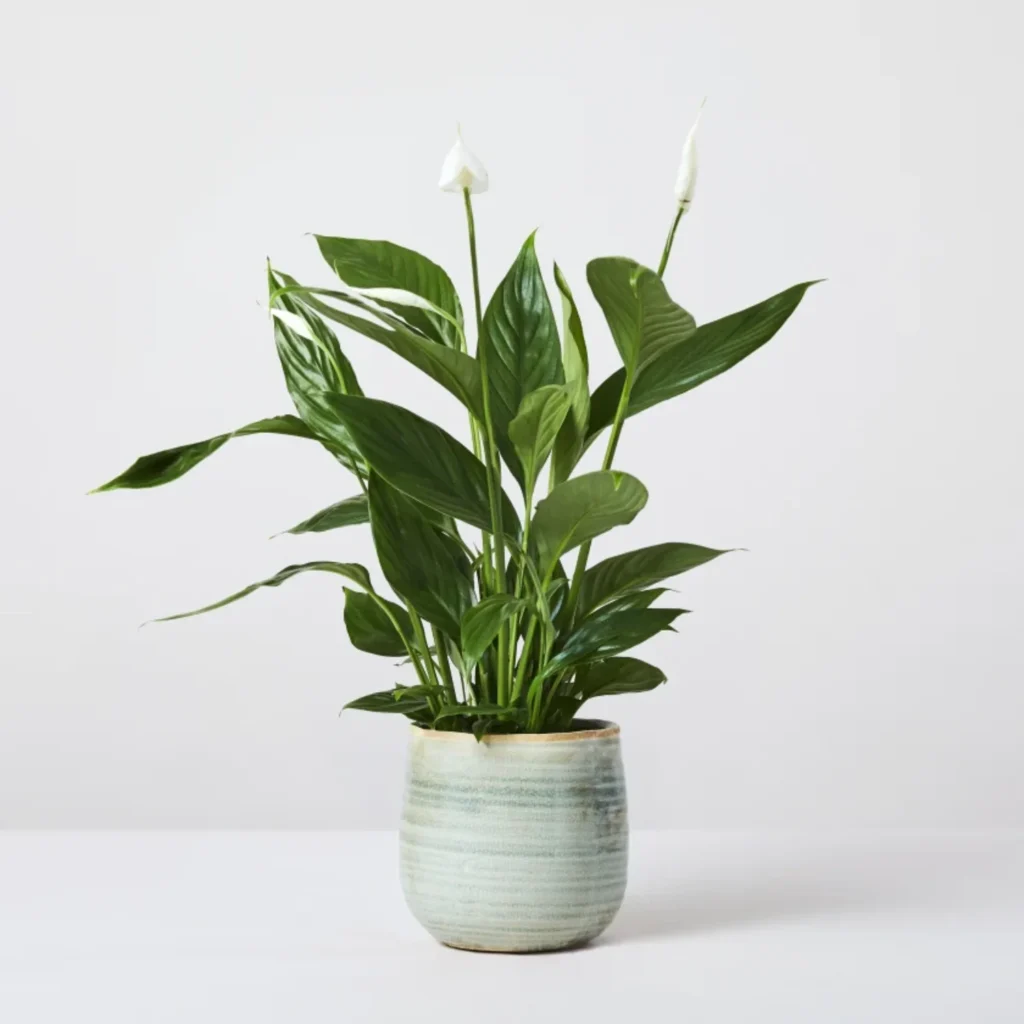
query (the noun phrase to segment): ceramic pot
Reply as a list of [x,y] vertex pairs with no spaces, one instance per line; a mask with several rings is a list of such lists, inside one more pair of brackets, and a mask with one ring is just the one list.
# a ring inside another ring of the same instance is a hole
[[407,902],[416,919],[441,943],[464,949],[500,952],[531,952],[580,945],[599,935],[612,921],[622,901],[626,884],[628,845],[627,806],[618,727],[610,722],[578,722],[575,732],[488,736],[479,742],[470,734],[412,728],[400,842],[401,881]]

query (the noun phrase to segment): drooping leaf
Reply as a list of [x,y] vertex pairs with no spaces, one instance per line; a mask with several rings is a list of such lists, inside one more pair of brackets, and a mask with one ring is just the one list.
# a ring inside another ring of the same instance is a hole
[[498,444],[503,457],[518,480],[522,484],[522,470],[508,436],[508,426],[516,415],[525,396],[543,386],[564,383],[564,379],[557,328],[538,263],[532,234],[524,244],[511,269],[499,285],[486,309],[478,351],[480,360],[486,360],[490,386],[490,406]]
[[515,598],[510,594],[496,594],[486,598],[468,610],[463,617],[461,625],[461,641],[462,655],[467,672],[473,668],[496,638],[503,624],[515,614],[528,609],[526,602]]
[[630,523],[647,502],[647,490],[639,480],[627,474],[614,471],[599,471],[572,478],[555,487],[538,505],[533,521],[533,534],[543,575],[567,551],[616,526]]
[[587,264],[588,282],[603,311],[625,367],[637,372],[654,360],[662,352],[686,340],[696,330],[693,317],[669,297],[663,282],[656,273],[632,260],[620,257],[598,258]]
[[584,614],[620,596],[683,573],[723,554],[728,550],[715,549],[684,543],[664,543],[610,557],[588,568],[583,577],[579,600],[580,613]]
[[[316,235],[322,256],[344,283],[359,288],[392,288],[401,289],[422,297],[443,310],[461,324],[463,319],[461,306],[454,287],[448,275],[440,266],[413,250],[385,241],[331,237]],[[453,324],[437,314],[404,306],[399,311],[399,315],[419,331],[438,343],[454,348],[458,347],[459,340]]]
[[601,606],[596,614],[602,614],[639,608],[647,608],[662,595],[669,592],[669,588],[653,588],[645,590],[640,590],[625,594],[612,600]]
[[358,494],[323,509],[283,533],[295,535],[316,532],[323,532],[351,525],[356,525],[369,522],[369,514],[367,500],[365,494]]
[[[298,302],[315,310],[322,315],[384,346],[425,373],[456,397],[478,420],[483,421],[483,407],[480,369],[477,360],[466,353],[421,336],[400,319],[390,315],[359,297],[325,289],[304,289],[288,293]],[[326,295],[347,303],[377,319],[370,319],[350,313],[320,301],[316,295]]]
[[289,566],[269,578],[250,585],[235,593],[216,602],[191,611],[163,617],[153,621],[166,622],[198,615],[224,607],[237,601],[262,588],[276,587],[297,575],[308,572],[327,572],[347,578],[369,592],[373,591],[372,583],[366,568],[355,563],[340,563],[328,561],[314,561]]
[[369,504],[373,537],[381,568],[389,584],[421,616],[454,638],[459,638],[461,618],[473,602],[467,560],[458,558],[439,531],[426,520],[415,503],[374,471],[369,481]]
[[344,588],[345,592],[344,619],[350,640],[357,649],[380,656],[399,657],[405,655],[412,641],[413,633],[411,621],[405,608],[381,597]]
[[666,676],[660,669],[639,659],[627,657],[615,657],[583,666],[577,674],[571,688],[574,696],[582,702],[600,696],[645,692],[656,688],[666,681]]
[[543,674],[545,677],[563,669],[612,656],[637,645],[665,630],[671,629],[673,621],[685,611],[677,609],[641,608],[618,611],[604,615],[595,615],[583,620],[564,641],[555,655],[549,662]]
[[[754,306],[698,327],[690,337],[680,344],[666,347],[638,373],[632,389],[627,415],[631,416],[694,388],[731,368],[770,340],[794,311],[810,286],[818,282],[808,282],[797,285]],[[592,395],[588,442],[613,421],[625,381],[625,370],[619,370],[604,381]]]
[[562,298],[563,312],[563,334],[562,357],[564,374],[571,404],[569,413],[562,425],[557,437],[552,457],[551,487],[555,486],[568,478],[583,452],[589,419],[590,400],[588,383],[589,365],[588,354],[581,321],[568,283],[556,262],[554,266],[555,281]]
[[201,441],[142,456],[120,475],[95,489],[92,493],[96,493],[125,488],[136,489],[158,486],[178,479],[215,452],[233,438],[257,434],[277,434],[312,439],[316,437],[299,417],[287,415],[257,421],[236,430]]
[[480,704],[472,705],[459,704],[443,707],[434,718],[434,722],[459,717],[476,718],[486,716],[517,717],[518,709],[496,704]]
[[[441,428],[401,407],[377,400],[330,394],[325,400],[373,470],[398,490],[431,508],[489,532],[491,528],[486,469],[473,453]],[[514,537],[518,532],[518,517],[509,499],[503,494],[502,501],[504,531]]]
[[508,425],[508,435],[522,466],[524,478],[524,490],[526,494],[532,494],[535,481],[549,456],[562,425],[570,409],[570,397],[566,386],[546,385],[526,395],[523,399],[516,416]]
[[378,713],[403,714],[417,721],[430,721],[429,706],[426,697],[400,694],[392,690],[372,693],[348,702],[343,709],[361,710]]

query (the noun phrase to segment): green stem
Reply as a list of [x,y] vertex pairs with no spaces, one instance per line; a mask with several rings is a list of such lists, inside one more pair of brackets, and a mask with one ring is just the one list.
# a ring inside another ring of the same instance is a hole
[[684,210],[681,205],[677,211],[668,234],[664,247],[657,273],[660,279],[663,275],[668,263],[677,229],[683,215]]
[[435,647],[438,655],[438,660],[445,691],[450,703],[454,705],[458,702],[450,669],[449,660],[444,638],[436,626],[431,625],[431,629]]
[[406,605],[412,623],[417,643],[419,644],[429,678],[429,684],[440,689],[441,685],[438,679],[435,666],[432,658],[421,618],[406,601]]
[[[491,577],[494,593],[505,593],[507,589],[505,566],[505,550],[501,500],[501,472],[491,412],[490,393],[486,348],[482,343],[482,315],[475,227],[470,191],[464,188],[463,193],[467,222],[478,333],[477,357],[480,365],[484,420],[485,446],[494,560]],[[506,623],[499,632],[497,667],[497,703],[504,705],[508,703],[508,665],[509,631]]]

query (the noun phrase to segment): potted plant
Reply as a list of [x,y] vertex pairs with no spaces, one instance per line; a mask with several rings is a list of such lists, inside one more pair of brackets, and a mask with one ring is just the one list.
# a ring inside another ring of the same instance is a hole
[[[623,257],[595,258],[586,268],[587,282],[606,319],[623,367],[591,389],[584,329],[567,278],[556,264],[552,270],[562,309],[561,335],[530,235],[485,307],[481,300],[472,197],[488,187],[484,169],[459,138],[444,163],[440,187],[463,196],[474,294],[470,326],[448,273],[419,253],[385,241],[316,236],[317,245],[341,285],[310,288],[268,265],[269,304],[277,352],[297,415],[278,415],[202,441],[142,457],[99,491],[158,486],[181,477],[234,437],[265,433],[288,434],[321,444],[353,480],[351,495],[293,527],[288,533],[320,533],[368,523],[389,597],[366,568],[353,562],[318,561],[295,565],[186,616],[204,613],[309,571],[341,576],[345,626],[356,649],[405,663],[407,678],[393,689],[354,698],[346,708],[406,716],[412,723],[406,797],[401,832],[402,884],[413,914],[443,943],[464,948],[515,951],[559,948],[588,941],[609,925],[621,902],[626,883],[627,818],[618,726],[579,717],[591,697],[649,691],[666,681],[663,671],[625,652],[671,626],[683,609],[657,606],[664,581],[718,557],[724,551],[688,543],[660,543],[590,563],[591,542],[608,531],[631,522],[648,500],[644,483],[613,464],[625,421],[728,370],[770,339],[795,309],[810,284],[800,284],[744,310],[700,326],[668,293],[662,279],[680,222],[690,207],[697,173],[693,129],[685,143],[672,222],[657,271]],[[467,444],[409,409],[364,394],[335,329],[339,326],[384,346],[446,388],[467,410]],[[578,472],[580,459],[594,443],[605,447],[599,470]]]

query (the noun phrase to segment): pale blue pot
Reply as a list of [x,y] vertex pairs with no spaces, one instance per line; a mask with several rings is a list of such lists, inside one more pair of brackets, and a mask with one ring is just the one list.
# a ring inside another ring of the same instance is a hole
[[400,844],[401,882],[410,911],[432,936],[451,947],[499,952],[531,952],[580,945],[596,937],[610,924],[622,902],[626,884],[628,847],[627,804],[617,725],[606,722],[581,722],[578,732],[490,736],[479,742],[470,734],[412,728]]

